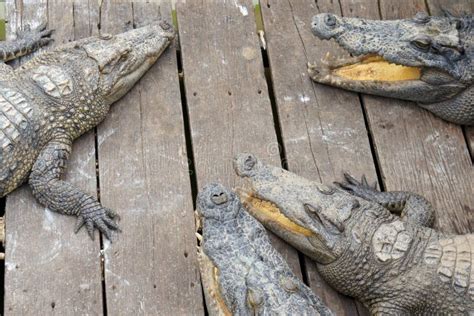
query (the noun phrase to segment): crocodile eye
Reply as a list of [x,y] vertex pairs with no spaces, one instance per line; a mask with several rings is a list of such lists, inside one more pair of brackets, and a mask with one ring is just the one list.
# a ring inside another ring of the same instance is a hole
[[335,16],[331,14],[327,14],[324,18],[324,21],[326,25],[330,27],[334,27],[336,24],[336,20]]
[[423,51],[428,51],[431,46],[431,44],[428,40],[424,39],[420,39],[412,41],[412,45],[419,49]]
[[458,18],[455,22],[455,26],[457,30],[461,30],[464,26],[463,21],[459,19]]
[[420,24],[424,24],[429,22],[431,18],[426,12],[418,12],[415,16],[414,21],[415,19],[415,22]]
[[252,155],[248,155],[245,160],[244,165],[246,170],[249,171],[255,166],[256,162],[256,158]]
[[326,195],[331,195],[335,193],[335,188],[327,186],[323,184],[319,184],[317,187],[317,190],[321,193],[325,194]]

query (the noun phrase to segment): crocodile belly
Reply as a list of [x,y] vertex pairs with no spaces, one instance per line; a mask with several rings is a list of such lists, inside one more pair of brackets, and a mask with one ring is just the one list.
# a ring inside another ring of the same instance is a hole
[[26,178],[37,155],[38,139],[38,132],[39,126],[33,122],[33,109],[30,101],[20,92],[10,87],[5,87],[0,84],[0,185],[0,196],[3,196],[10,192],[20,185]]
[[[464,306],[468,309],[463,312],[470,312],[474,313],[474,235],[471,234],[467,235],[460,235],[443,238],[428,246],[424,254],[424,263],[434,268],[438,282],[446,291],[446,300],[452,299],[454,304],[459,307]],[[452,295],[447,294],[452,293]]]

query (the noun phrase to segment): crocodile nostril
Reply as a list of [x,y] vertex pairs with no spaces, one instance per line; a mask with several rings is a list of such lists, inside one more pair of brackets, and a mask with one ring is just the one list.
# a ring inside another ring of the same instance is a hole
[[172,26],[167,22],[165,21],[161,21],[163,22],[159,22],[161,23],[159,24],[162,29],[166,31],[167,30],[171,29]]
[[211,198],[212,202],[216,204],[216,205],[220,205],[226,203],[228,200],[227,194],[223,192],[219,192],[221,193],[217,193],[213,194]]
[[326,25],[330,27],[334,27],[335,26],[337,21],[336,22],[336,18],[335,16],[331,14],[328,14],[324,17],[324,21]]
[[248,155],[245,160],[244,164],[245,170],[249,171],[255,166],[256,162],[256,160],[254,156],[252,155]]
[[415,15],[414,22],[420,24],[425,24],[429,22],[431,18],[426,12],[419,12]]

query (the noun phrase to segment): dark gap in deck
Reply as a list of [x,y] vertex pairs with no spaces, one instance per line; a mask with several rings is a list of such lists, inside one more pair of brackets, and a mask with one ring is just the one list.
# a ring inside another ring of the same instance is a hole
[[[107,305],[106,288],[105,267],[104,246],[104,241],[103,237],[101,233],[99,233],[100,253],[100,267],[101,279],[102,301],[102,307],[103,315],[106,316],[108,315]],[[94,126],[94,139],[95,161],[96,183],[97,201],[101,203],[100,174],[99,165],[99,155],[98,132],[98,128]],[[99,16],[98,23],[97,27],[100,35],[101,26],[102,10],[102,1],[99,6],[98,12]],[[73,21],[75,21],[75,17],[74,15]]]
[[471,147],[471,143],[468,138],[468,130],[467,132],[468,127],[466,126],[462,126],[462,131],[464,138],[468,151],[469,154],[472,162],[474,165],[474,147]]
[[[288,170],[288,161],[284,144],[281,123],[278,110],[274,88],[270,63],[267,51],[264,47],[261,47],[262,64],[263,64],[266,83],[272,111],[272,115],[277,139],[281,165],[286,170]],[[306,285],[310,286],[306,263],[304,254],[297,250],[299,264],[303,281]],[[254,10],[257,32],[257,36],[259,36],[259,31],[263,31],[265,37],[265,28],[262,14],[259,2],[258,6],[254,6]],[[268,7],[269,3],[267,3]]]
[[[363,116],[370,148],[372,157],[373,157],[375,172],[376,170],[377,181],[379,184],[380,191],[385,191],[385,185],[383,181],[381,166],[376,147],[376,145],[372,131],[370,127],[367,110],[366,108],[364,99],[361,93],[357,93]],[[382,17],[380,0],[377,0],[377,2],[379,17],[380,18]],[[339,3],[341,12],[341,16],[344,16],[343,8],[340,0]],[[353,56],[352,54],[349,55]]]
[[[105,277],[105,269],[104,246],[104,242],[103,235],[99,232],[100,252],[100,262],[101,278],[102,298],[102,302],[103,314],[104,316],[108,315],[107,310],[106,290]],[[97,200],[101,203],[100,186],[99,167],[99,156],[98,143],[98,139],[97,126],[94,129],[94,139],[95,161],[96,183]]]
[[[182,109],[185,140],[188,168],[188,172],[190,181],[193,207],[194,211],[196,208],[196,200],[198,192],[198,182],[196,173],[192,137],[189,114],[189,110],[187,101],[182,58],[180,39],[178,35],[176,38],[176,51],[177,69],[178,75]],[[205,316],[209,315],[205,298],[205,294],[202,281],[201,283],[200,281],[201,293],[203,300],[203,308]],[[172,11],[173,17],[173,25],[178,33],[178,23],[177,10]],[[199,240],[196,238],[196,246],[199,246]]]
[[[192,196],[193,203],[193,207],[196,208],[196,199],[198,191],[198,182],[196,174],[195,165],[192,136],[186,92],[182,58],[179,40],[179,35],[177,38],[176,56],[177,58],[177,68],[179,79],[180,91],[182,108],[184,127],[185,138],[186,146],[186,150],[188,162],[188,169],[190,180]],[[177,28],[177,25],[174,26]]]
[[359,100],[362,108],[362,112],[369,142],[370,148],[374,163],[378,184],[379,182],[380,191],[385,191],[385,185],[383,181],[381,166],[378,155],[378,153],[372,132],[369,122],[367,111],[366,109],[364,100],[361,94],[358,94]]
[[431,11],[429,5],[428,0],[424,0],[425,6],[426,9],[428,14],[431,15]]

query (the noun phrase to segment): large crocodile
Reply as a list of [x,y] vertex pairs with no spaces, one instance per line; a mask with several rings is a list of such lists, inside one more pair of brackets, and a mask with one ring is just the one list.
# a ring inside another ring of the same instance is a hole
[[[67,160],[70,155],[73,140],[94,127],[104,119],[111,105],[125,94],[154,63],[175,36],[174,29],[167,23],[163,21],[115,36],[105,35],[84,39],[64,45],[38,55],[15,70],[0,61],[0,170],[0,196],[5,196],[29,178],[29,184],[36,199],[51,210],[65,214],[77,216],[76,232],[85,224],[90,237],[94,238],[94,228],[97,228],[110,239],[112,231],[119,228],[114,221],[115,212],[102,206],[96,199],[61,179]],[[25,32],[17,41],[0,43],[0,57],[4,62],[26,54],[48,43],[51,32],[43,28]]]
[[448,14],[443,17],[431,17],[424,13],[419,13],[412,19],[384,21],[375,21],[366,19],[339,17],[332,14],[319,14],[314,17],[312,23],[312,32],[321,39],[333,39],[343,48],[355,57],[338,59],[328,58],[318,65],[310,65],[309,72],[314,81],[358,92],[414,101],[419,105],[446,120],[459,124],[474,125],[474,24],[472,16],[456,17]]
[[235,168],[238,175],[250,179],[251,189],[241,192],[244,206],[269,229],[316,261],[318,270],[324,279],[337,290],[362,301],[374,315],[474,315],[474,235],[451,235],[441,233],[429,227],[433,222],[433,208],[423,197],[409,192],[379,192],[367,184],[366,180],[359,182],[346,174],[346,182],[338,186],[328,186],[302,178],[283,169],[266,165],[250,154],[241,154],[235,158]]
[[198,225],[202,230],[202,236],[198,234],[201,244],[198,250],[198,256],[205,295],[210,315],[333,315],[312,292],[309,288],[292,273],[289,267],[282,257],[272,246],[263,226],[245,211],[237,196],[220,184],[210,184],[200,192],[197,199]]

